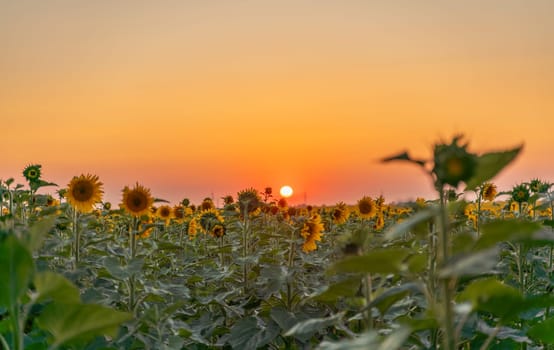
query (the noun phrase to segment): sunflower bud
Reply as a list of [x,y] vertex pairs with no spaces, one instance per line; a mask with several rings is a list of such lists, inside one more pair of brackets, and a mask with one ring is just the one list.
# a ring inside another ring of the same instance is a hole
[[466,151],[467,145],[458,145],[459,137],[455,137],[450,145],[442,144],[435,145],[434,152],[434,167],[432,171],[436,177],[436,187],[439,188],[446,184],[456,187],[462,182],[466,182],[475,174],[477,163],[476,156]]

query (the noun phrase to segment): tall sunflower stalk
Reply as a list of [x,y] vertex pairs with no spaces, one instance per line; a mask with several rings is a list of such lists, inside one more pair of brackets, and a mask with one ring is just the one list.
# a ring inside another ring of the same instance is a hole
[[80,261],[80,252],[81,230],[79,230],[79,221],[80,213],[89,213],[93,211],[95,204],[102,201],[103,190],[102,189],[103,184],[99,180],[98,176],[89,174],[85,175],[83,174],[79,176],[74,176],[68,185],[65,195],[72,208],[72,230],[74,241],[74,251],[75,267],[76,269]]

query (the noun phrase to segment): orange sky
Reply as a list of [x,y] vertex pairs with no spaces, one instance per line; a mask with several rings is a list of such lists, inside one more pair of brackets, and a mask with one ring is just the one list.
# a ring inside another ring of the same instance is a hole
[[21,170],[29,163],[41,163],[45,179],[65,186],[73,175],[90,172],[101,176],[108,200],[119,201],[121,188],[137,181],[150,188],[155,196],[176,202],[187,196],[195,203],[213,194],[216,199],[251,186],[260,189],[288,184],[297,191],[291,202],[314,204],[353,203],[364,195],[383,195],[392,201],[432,195],[431,182],[415,167],[403,164],[380,164],[376,160],[407,148],[420,157],[430,157],[432,143],[463,132],[471,142],[471,149],[478,152],[512,147],[524,142],[525,150],[515,163],[496,179],[502,190],[535,177],[554,182],[554,65],[554,1],[395,1],[378,4],[367,1],[69,1],[0,1],[0,122],[2,146],[1,178],[15,177],[22,184]]

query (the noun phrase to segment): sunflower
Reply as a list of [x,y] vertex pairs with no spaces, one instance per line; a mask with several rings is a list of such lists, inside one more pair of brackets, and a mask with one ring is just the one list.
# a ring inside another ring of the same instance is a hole
[[189,221],[187,231],[190,240],[194,239],[198,231],[198,223],[196,219],[194,218]]
[[148,215],[150,212],[150,208],[154,201],[153,197],[151,195],[150,190],[138,184],[138,181],[133,189],[131,189],[127,186],[123,189],[123,196],[122,200],[121,207],[130,214],[134,216],[139,217],[143,215]]
[[526,184],[521,184],[514,187],[512,191],[512,199],[517,202],[519,203],[526,202],[529,200],[530,196],[530,191]]
[[175,218],[177,222],[182,222],[186,215],[186,210],[184,206],[180,205],[176,205],[175,207],[174,205],[173,212],[174,218]]
[[201,211],[209,210],[211,209],[215,209],[215,206],[212,199],[208,197],[206,197],[203,201],[200,206]]
[[277,202],[277,206],[282,209],[285,210],[288,208],[288,204],[285,198],[280,198]]
[[372,198],[368,196],[365,196],[359,200],[358,203],[358,210],[361,218],[371,218],[375,216],[377,212],[377,207],[375,203]]
[[84,213],[91,213],[95,203],[101,202],[103,193],[102,186],[103,184],[97,180],[99,180],[98,176],[89,174],[85,175],[81,175],[72,179],[68,185],[67,191],[65,195],[69,204],[79,212]]
[[301,249],[305,252],[309,252],[317,249],[316,241],[321,241],[321,234],[324,229],[324,225],[321,223],[321,219],[320,215],[316,213],[311,216],[304,224],[300,234],[305,240],[305,241]]
[[217,225],[214,225],[210,232],[213,236],[218,238],[223,237],[226,233],[226,229],[224,225],[220,224],[215,224]]
[[35,182],[39,180],[41,176],[41,165],[37,164],[32,164],[34,165],[27,165],[23,171],[23,174],[26,180],[30,182]]
[[434,166],[432,171],[436,176],[436,182],[437,188],[439,188],[446,184],[456,187],[462,182],[468,181],[475,173],[477,166],[477,157],[473,154],[466,151],[467,145],[458,145],[458,141],[462,138],[459,135],[452,140],[451,144],[437,144],[434,148]]
[[203,211],[200,215],[199,222],[202,229],[205,233],[209,232],[213,229],[215,225],[224,223],[224,219],[215,208]]
[[492,201],[494,200],[497,194],[497,186],[492,183],[487,182],[483,185],[481,194],[483,199],[485,200]]
[[385,222],[384,217],[382,213],[380,213],[378,214],[373,227],[374,230],[379,231],[384,228]]
[[174,214],[172,208],[168,205],[161,205],[156,211],[156,217],[164,221],[165,225],[168,226],[170,221],[174,216]]
[[255,212],[261,205],[261,199],[257,191],[253,188],[249,188],[242,191],[238,192],[238,200],[240,211],[242,215],[249,214]]
[[333,222],[333,223],[338,224],[342,224],[346,222],[349,216],[349,212],[347,207],[345,203],[341,202],[339,202],[332,211],[331,214]]

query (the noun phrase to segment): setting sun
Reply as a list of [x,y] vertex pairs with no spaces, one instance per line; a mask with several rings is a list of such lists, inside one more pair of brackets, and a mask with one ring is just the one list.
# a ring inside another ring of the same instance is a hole
[[292,187],[286,185],[282,187],[281,186],[280,192],[281,196],[285,197],[289,197],[292,196],[293,192],[293,191]]

